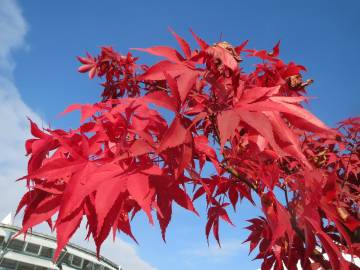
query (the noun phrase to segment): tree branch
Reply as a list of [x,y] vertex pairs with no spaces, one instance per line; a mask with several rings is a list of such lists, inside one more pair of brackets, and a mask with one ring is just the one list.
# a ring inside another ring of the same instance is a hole
[[253,191],[257,192],[257,187],[252,183],[245,178],[240,175],[236,170],[231,167],[227,167],[226,165],[222,164],[220,164],[220,166],[233,176],[235,177],[242,182],[246,184],[249,188],[255,190]]
[[[289,204],[288,191],[286,186],[285,185],[282,189],[284,192],[286,204],[286,206],[290,214],[290,221],[291,225],[295,232],[302,241],[306,244],[306,239],[304,233],[302,229],[298,227],[295,214]],[[321,265],[325,270],[329,269],[329,262],[324,258],[322,253],[315,248],[310,256],[315,259],[315,261],[319,262]]]

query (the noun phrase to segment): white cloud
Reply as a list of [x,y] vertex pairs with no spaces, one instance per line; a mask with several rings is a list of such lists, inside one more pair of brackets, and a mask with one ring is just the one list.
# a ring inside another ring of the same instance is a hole
[[185,255],[192,257],[201,257],[214,263],[217,263],[227,261],[230,257],[238,255],[240,252],[244,252],[248,251],[248,246],[242,243],[242,241],[238,239],[226,239],[221,241],[221,249],[217,244],[213,244],[209,246],[198,247],[198,248],[187,249],[182,252]]
[[[26,170],[26,163],[27,159],[24,155],[25,151],[24,146],[25,139],[29,137],[29,133],[28,122],[25,116],[28,116],[40,124],[42,119],[30,108],[24,103],[16,87],[13,77],[13,72],[15,65],[12,56],[13,49],[22,48],[26,45],[24,40],[27,29],[27,25],[22,15],[21,11],[14,0],[1,0],[0,7],[0,130],[0,189],[1,193],[0,206],[0,219],[6,216],[8,212],[14,211],[21,196],[25,192],[24,183],[15,183],[15,180],[25,174]],[[106,240],[102,249],[102,255],[112,260],[120,265],[126,270],[157,270],[140,258],[134,245],[117,238],[114,244],[111,239]],[[72,240],[73,242],[94,250],[92,242],[83,241],[85,234],[83,229]],[[44,226],[39,226],[38,229],[44,232]]]
[[24,156],[24,144],[25,138],[29,136],[27,116],[39,121],[40,119],[22,100],[14,83],[12,74],[15,64],[11,57],[13,50],[24,45],[24,38],[27,28],[26,23],[15,1],[9,0],[2,0],[0,7],[0,105],[0,186],[1,194],[0,217],[4,216],[10,211],[14,209],[21,196],[21,194],[24,190],[23,183],[15,183],[15,180],[24,174],[26,166],[26,159]]
[[2,0],[0,7],[0,64],[1,72],[6,73],[6,77],[10,75],[14,67],[14,63],[11,58],[11,51],[15,49],[24,45],[24,37],[27,30],[27,26],[25,21],[20,10],[15,1],[9,0]]

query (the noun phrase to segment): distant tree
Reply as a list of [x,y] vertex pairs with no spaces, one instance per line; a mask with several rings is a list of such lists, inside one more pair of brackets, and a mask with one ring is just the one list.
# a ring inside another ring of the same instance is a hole
[[[173,202],[197,215],[193,202],[203,196],[207,206],[206,238],[211,232],[220,245],[219,226],[221,220],[232,224],[227,212],[245,199],[255,204],[253,198],[259,197],[263,216],[248,220],[250,251],[258,247],[256,258],[262,260],[262,269],[296,269],[297,262],[305,269],[358,269],[354,263],[344,260],[342,254],[360,255],[359,212],[359,139],[360,117],[345,120],[335,129],[329,128],[302,106],[307,100],[305,88],[312,80],[303,81],[301,73],[306,68],[293,62],[285,63],[279,59],[279,42],[271,51],[246,49],[247,41],[237,47],[222,41],[211,46],[192,32],[200,49],[193,50],[183,38],[171,31],[183,51],[183,55],[171,47],[161,46],[138,50],[166,58],[151,66],[137,64],[138,59],[130,53],[123,55],[108,47],[103,47],[99,56],[78,57],[81,64],[79,71],[103,79],[101,101],[95,104],[71,105],[63,113],[81,110],[81,124],[76,130],[40,129],[31,121],[32,139],[26,140],[26,151],[29,156],[28,173],[22,179],[26,179],[29,189],[20,202],[17,212],[24,208],[22,233],[43,221],[56,231],[58,246],[54,257],[55,261],[85,216],[87,223],[88,237],[93,237],[98,253],[103,242],[111,233],[123,232],[135,240],[131,230],[130,220],[140,211],[145,212],[151,224],[155,215],[159,223],[164,241],[166,229],[171,219]],[[241,68],[242,54],[259,60],[252,72],[246,72]],[[206,162],[212,163],[215,174],[205,177],[201,170]],[[170,122],[161,114],[157,107],[166,108],[173,116]]]

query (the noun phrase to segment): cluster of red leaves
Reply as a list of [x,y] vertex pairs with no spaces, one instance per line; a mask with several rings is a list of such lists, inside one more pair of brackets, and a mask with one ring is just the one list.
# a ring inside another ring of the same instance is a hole
[[[58,247],[55,254],[55,260],[85,217],[87,222],[88,236],[94,239],[98,250],[110,233],[122,232],[135,239],[131,231],[130,221],[140,211],[144,212],[152,224],[155,212],[165,241],[166,229],[171,219],[173,202],[197,214],[192,202],[203,196],[206,200],[208,211],[208,221],[206,225],[206,237],[212,232],[219,243],[219,220],[232,224],[227,212],[230,205],[234,208],[244,198],[255,204],[252,196],[260,197],[264,217],[250,219],[249,234],[250,251],[258,247],[257,259],[263,259],[262,269],[295,269],[299,261],[304,269],[357,269],[354,263],[344,260],[342,254],[360,255],[359,210],[359,140],[360,118],[345,120],[337,130],[329,128],[303,107],[305,88],[311,81],[303,82],[301,73],[305,68],[292,62],[285,63],[279,59],[279,42],[271,52],[246,49],[247,42],[235,47],[225,42],[210,45],[192,32],[200,48],[193,51],[185,40],[172,31],[184,54],[170,47],[160,46],[139,50],[166,58],[151,66],[138,66],[134,57],[129,52],[126,57],[107,47],[102,48],[100,56],[78,57],[81,63],[80,72],[88,72],[90,77],[105,77],[101,102],[95,104],[71,105],[64,113],[81,110],[81,126],[74,130],[41,130],[31,121],[31,131],[34,137],[26,142],[26,151],[30,156],[27,175],[22,178],[27,180],[29,189],[19,204],[18,211],[24,208],[23,233],[45,220],[57,233]],[[260,60],[253,72],[245,73],[240,65],[242,53]],[[216,174],[209,177],[203,177],[202,168],[207,161],[214,165]],[[175,115],[169,124],[153,105],[167,109]],[[283,192],[286,200],[279,200],[279,192]]]

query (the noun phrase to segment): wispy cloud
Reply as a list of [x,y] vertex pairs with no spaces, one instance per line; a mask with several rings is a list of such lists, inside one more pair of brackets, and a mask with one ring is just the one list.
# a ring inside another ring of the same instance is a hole
[[17,6],[15,1],[7,0],[2,0],[0,7],[0,66],[2,75],[10,76],[12,72],[15,64],[11,57],[11,51],[17,48],[24,46],[24,39],[27,29],[27,25],[18,6]]
[[248,251],[247,245],[242,243],[241,239],[226,239],[221,241],[221,249],[217,244],[213,244],[209,246],[204,246],[188,249],[181,252],[185,255],[190,259],[199,258],[199,257],[205,259],[214,263],[220,263],[228,260],[230,257],[237,256],[240,252],[243,253]]
[[[16,183],[15,180],[25,174],[27,158],[24,155],[24,145],[25,139],[29,137],[29,133],[28,122],[25,116],[28,116],[40,124],[42,119],[30,108],[25,103],[22,99],[14,81],[13,72],[16,64],[11,55],[15,49],[26,48],[25,37],[28,28],[26,22],[18,5],[15,0],[1,0],[0,9],[0,130],[0,188],[1,192],[0,215],[0,219],[6,216],[8,212],[13,211],[16,207],[22,194],[25,190],[23,183]],[[110,239],[106,240],[102,249],[102,254],[120,265],[126,270],[157,270],[139,256],[135,246],[117,238],[115,242]],[[84,241],[85,233],[83,229],[71,240],[76,243],[94,250],[92,242]],[[45,231],[44,226],[39,226],[37,230]]]
[[27,26],[20,10],[15,1],[9,0],[2,0],[0,7],[0,126],[1,130],[0,135],[0,187],[1,193],[0,216],[4,216],[10,211],[14,209],[21,195],[20,190],[24,190],[22,183],[15,183],[15,180],[24,174],[26,166],[26,159],[24,155],[24,144],[25,138],[29,136],[28,122],[26,116],[33,118],[35,120],[40,121],[40,119],[22,100],[13,80],[13,70],[15,67],[15,63],[12,58],[12,51],[25,45],[24,38],[27,30]]

